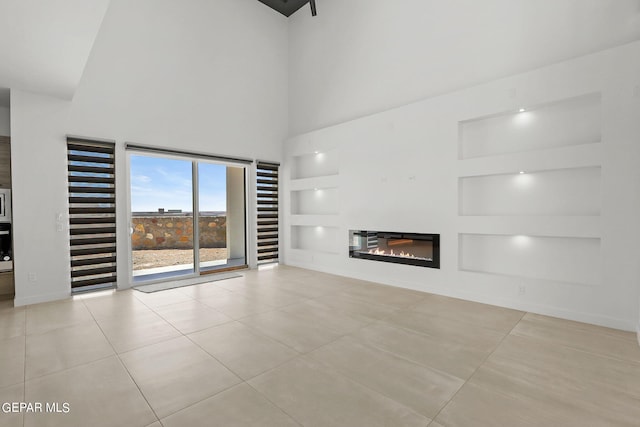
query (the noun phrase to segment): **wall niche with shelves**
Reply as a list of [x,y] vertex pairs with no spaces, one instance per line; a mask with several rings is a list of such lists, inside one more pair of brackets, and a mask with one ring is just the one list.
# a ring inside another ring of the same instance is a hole
[[[602,210],[602,171],[601,158],[594,155],[602,143],[601,126],[602,97],[599,92],[531,106],[523,105],[515,110],[459,122],[459,200],[459,220],[464,226],[458,235],[458,270],[513,277],[516,283],[523,279],[534,279],[558,283],[594,286],[600,284],[602,275],[601,238],[598,225]],[[571,227],[561,226],[570,223]]]
[[338,193],[337,188],[315,188],[305,190],[291,191],[291,215],[334,215],[338,214]]
[[486,175],[460,178],[460,215],[465,216],[524,216],[599,216],[601,211],[601,167],[586,167],[584,168],[570,168],[558,170],[520,171],[510,174]]
[[327,151],[315,151],[311,153],[297,155],[292,158],[291,177],[292,180],[337,175],[339,172],[339,159],[334,149]]
[[583,238],[515,235],[459,234],[460,255],[459,270],[486,273],[583,285],[599,285],[601,276],[601,240],[597,238]]
[[540,150],[601,142],[601,110],[602,98],[600,93],[592,93],[571,98],[533,106],[522,105],[515,108],[515,110],[459,122],[459,160]]
[[308,225],[296,225],[291,227],[291,248],[294,249],[311,251],[332,254],[338,254],[339,227],[334,227],[318,225],[306,226]]
[[285,220],[289,234],[287,241],[289,250],[297,251],[299,256],[311,256],[315,254],[334,255],[339,253],[340,246],[338,246],[340,230],[338,226],[340,212],[339,205],[340,163],[339,150],[335,147],[326,147],[321,141],[310,144],[301,143],[292,149],[293,153],[289,158],[289,173],[287,177],[287,192],[290,196],[285,206],[286,216]]

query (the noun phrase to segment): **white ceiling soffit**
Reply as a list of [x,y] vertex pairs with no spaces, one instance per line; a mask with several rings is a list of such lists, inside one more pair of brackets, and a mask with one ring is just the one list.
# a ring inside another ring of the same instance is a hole
[[71,100],[81,77],[110,0],[0,0],[0,87],[16,88],[63,98]]

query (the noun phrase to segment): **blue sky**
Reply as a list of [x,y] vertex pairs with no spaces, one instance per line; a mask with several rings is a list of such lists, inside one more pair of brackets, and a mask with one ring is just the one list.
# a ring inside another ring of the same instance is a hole
[[[156,211],[160,208],[168,209],[180,209],[184,212],[192,212],[192,172],[191,161],[145,156],[131,155],[131,207],[133,212],[141,212]],[[199,171],[199,187],[200,211],[226,211],[226,166],[222,165],[200,162],[198,167]]]

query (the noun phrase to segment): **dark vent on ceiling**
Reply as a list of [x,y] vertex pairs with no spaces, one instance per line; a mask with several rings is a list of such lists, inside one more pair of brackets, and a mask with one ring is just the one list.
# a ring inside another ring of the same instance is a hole
[[312,15],[315,16],[316,14],[316,4],[315,0],[257,0],[268,6],[287,17],[289,17],[303,6],[310,2],[311,5]]

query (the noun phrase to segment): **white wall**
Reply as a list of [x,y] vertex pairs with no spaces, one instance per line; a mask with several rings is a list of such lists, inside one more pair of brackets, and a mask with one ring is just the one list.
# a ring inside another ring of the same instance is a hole
[[[254,0],[194,0],[187,2],[164,0],[112,0],[74,100],[69,102],[17,90],[11,92],[13,167],[16,305],[67,297],[70,291],[68,234],[55,229],[56,213],[67,214],[66,163],[66,134],[116,140],[117,176],[119,287],[126,287],[128,275],[127,179],[124,143],[130,142],[216,154],[280,161],[287,128],[287,20]],[[35,283],[28,280],[30,272],[35,274]]]
[[323,0],[318,2],[318,15],[312,18],[306,9],[293,15],[290,21],[290,128],[292,134],[310,131],[423,99],[427,97],[445,93],[640,39],[640,11],[637,0],[462,0],[440,1],[412,0]]
[[11,136],[10,127],[10,111],[9,107],[0,106],[0,136]]
[[0,86],[42,93],[67,99],[71,99],[80,80],[92,47],[110,0],[60,0],[53,2],[13,0],[3,0],[0,4],[0,56],[2,60],[0,67]]
[[[634,331],[637,325],[640,276],[637,243],[640,238],[640,121],[640,41],[414,103],[291,138],[286,145],[284,195],[317,188],[334,187],[339,195],[334,215],[314,215],[313,204],[307,209],[304,198],[285,198],[285,263],[405,287]],[[434,233],[441,233],[441,270],[348,258],[348,233],[349,229]],[[321,153],[312,178],[298,174],[300,159],[309,162],[316,150]],[[571,122],[582,116],[592,121],[589,125],[565,127],[563,117]],[[334,159],[323,174],[322,157]],[[562,136],[551,143],[547,139]]]

